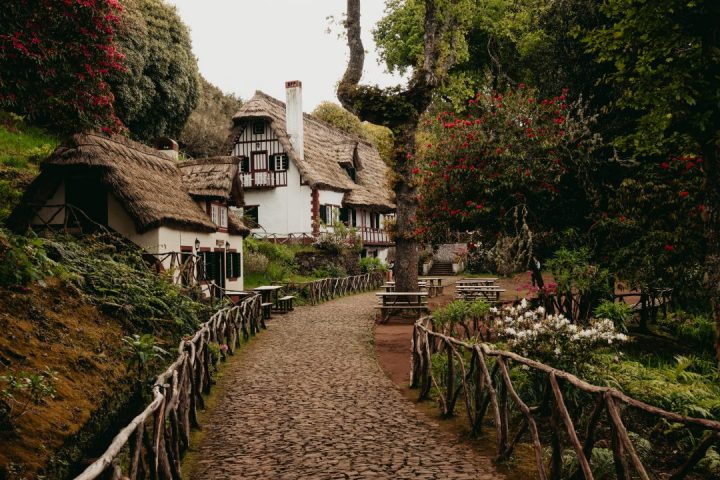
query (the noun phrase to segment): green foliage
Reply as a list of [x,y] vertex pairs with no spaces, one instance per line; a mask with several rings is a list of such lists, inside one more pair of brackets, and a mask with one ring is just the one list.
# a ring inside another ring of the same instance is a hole
[[123,351],[128,357],[129,366],[136,369],[137,379],[141,381],[148,378],[150,369],[153,364],[162,361],[163,357],[170,353],[156,345],[156,341],[154,336],[150,334],[145,334],[141,335],[133,334],[134,335],[122,337],[123,344]]
[[363,273],[368,273],[376,271],[380,271],[384,272],[388,270],[388,268],[386,264],[382,262],[379,258],[375,257],[365,257],[360,260],[359,263],[360,268]]
[[186,124],[179,137],[179,142],[184,152],[193,157],[207,157],[227,154],[223,149],[232,125],[232,117],[242,106],[241,100],[234,95],[224,93],[200,75],[200,96],[197,108],[191,113]]
[[50,258],[59,263],[68,271],[67,281],[91,302],[107,313],[123,321],[131,331],[157,332],[161,330],[174,333],[178,337],[183,333],[192,333],[209,313],[208,307],[196,301],[181,287],[173,284],[170,278],[154,273],[143,261],[141,250],[125,241],[109,235],[94,235],[77,240],[67,237],[57,237],[44,240],[44,246]]
[[470,307],[471,303],[463,300],[456,300],[434,311],[433,314],[434,325],[438,328],[445,331],[452,332],[455,326],[465,321],[470,315]]
[[615,326],[615,329],[621,332],[627,333],[627,329],[626,322],[631,314],[631,308],[626,302],[615,302],[608,300],[603,300],[594,310],[594,317],[597,319],[608,319],[612,321]]
[[49,368],[45,368],[42,372],[30,373],[24,371],[8,373],[0,377],[0,383],[4,384],[0,392],[0,397],[6,408],[0,408],[0,430],[14,427],[16,421],[22,416],[32,411],[33,405],[41,405],[49,399],[55,398],[55,383],[57,376],[56,372]]
[[333,264],[325,267],[317,269],[313,271],[313,276],[317,278],[339,278],[347,276],[347,272],[343,266],[335,264]]
[[53,274],[59,275],[63,273],[63,268],[47,256],[43,240],[32,235],[24,236],[13,235],[0,228],[0,287],[23,287],[32,282],[43,282],[44,277]]
[[717,370],[710,364],[694,357],[675,356],[675,363],[662,363],[652,366],[646,365],[636,360],[624,360],[618,361],[609,355],[597,355],[588,377],[593,381],[599,381],[620,389],[630,396],[667,410],[691,416],[717,419],[720,418],[720,385]]
[[717,332],[713,320],[706,315],[700,314],[694,315],[681,311],[669,313],[666,318],[660,318],[658,322],[659,326],[668,331],[684,344],[699,348],[709,353],[714,352]]
[[[593,263],[590,250],[585,246],[575,250],[571,250],[564,248],[559,249],[547,263],[547,267],[551,271],[556,284],[546,286],[550,291],[554,288],[558,301],[558,306],[568,318],[577,319],[586,319],[598,302],[612,293],[611,276],[609,271]],[[572,310],[568,310],[565,306],[572,302]]]
[[375,146],[386,163],[390,164],[392,159],[393,145],[393,135],[391,130],[386,127],[366,122],[362,122],[357,116],[346,110],[341,106],[332,102],[326,101],[320,103],[312,113],[312,115],[349,134],[354,135],[367,141]]
[[193,54],[188,29],[182,22],[174,7],[161,0],[126,0],[123,27],[118,33],[118,44],[125,57],[126,74],[115,76],[110,82],[116,98],[115,103],[117,113],[129,129],[134,138],[150,141],[163,135],[178,138],[190,115],[197,105],[200,94],[200,82],[196,60]]

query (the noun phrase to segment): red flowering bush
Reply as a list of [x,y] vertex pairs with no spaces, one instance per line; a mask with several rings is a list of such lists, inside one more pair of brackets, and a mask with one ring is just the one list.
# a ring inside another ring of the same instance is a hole
[[457,115],[442,111],[429,125],[434,139],[422,149],[416,174],[418,179],[420,211],[416,233],[432,239],[449,228],[455,230],[480,230],[493,236],[514,227],[513,213],[521,206],[536,231],[545,229],[548,215],[562,215],[554,210],[554,200],[558,197],[563,178],[576,172],[578,162],[585,159],[597,142],[589,127],[592,120],[584,117],[580,101],[569,101],[567,89],[554,98],[538,99],[532,89],[522,87],[502,93],[480,93],[468,103],[467,114]]
[[113,105],[114,97],[108,83],[110,77],[124,71],[123,56],[116,48],[115,33],[123,7],[115,0],[17,0],[4,3],[0,11],[0,108],[28,116],[36,123],[51,127],[62,132],[71,132],[84,129],[102,129],[108,132],[122,130],[122,124],[115,114]]

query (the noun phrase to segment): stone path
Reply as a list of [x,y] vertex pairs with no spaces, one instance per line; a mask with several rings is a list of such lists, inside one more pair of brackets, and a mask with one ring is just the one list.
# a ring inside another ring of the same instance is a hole
[[402,396],[378,365],[372,344],[374,294],[363,294],[343,298],[314,307],[301,307],[289,315],[273,317],[268,329],[248,346],[241,359],[227,372],[225,392],[204,424],[205,437],[197,455],[198,460],[191,478],[198,480],[225,479],[340,479],[380,478],[395,479],[475,479],[486,480],[502,478],[494,469],[490,461],[441,431]]

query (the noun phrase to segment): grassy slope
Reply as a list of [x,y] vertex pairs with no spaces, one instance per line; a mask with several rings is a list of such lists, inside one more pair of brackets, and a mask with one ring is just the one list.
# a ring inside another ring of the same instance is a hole
[[0,221],[6,218],[21,195],[24,189],[37,174],[39,163],[53,151],[59,142],[56,137],[42,130],[25,124],[20,117],[0,111]]
[[[46,286],[31,284],[24,287],[0,287],[0,377],[21,372],[36,373],[49,368],[56,372],[56,395],[31,409],[10,428],[0,422],[0,479],[67,478],[68,472],[76,474],[81,465],[72,465],[86,455],[98,455],[137,406],[135,376],[127,371],[127,355],[122,350],[122,336],[128,334],[154,332],[162,347],[172,352],[180,335],[192,329],[191,320],[198,312],[189,306],[189,299],[173,287],[163,286],[164,282],[139,265],[139,256],[118,255],[118,246],[109,244],[106,248],[99,244],[78,247],[59,237],[53,249],[56,259],[60,261],[59,278],[46,277]],[[18,117],[0,111],[0,226],[21,196],[25,187],[38,174],[40,162],[50,154],[60,142],[56,137],[40,129],[29,126]],[[10,261],[10,274],[20,268],[13,266],[14,259],[8,256],[7,234],[0,229],[0,267]],[[7,382],[0,380],[0,393],[8,387]],[[0,410],[7,404],[0,394]],[[152,299],[142,299],[143,292],[152,295]],[[59,247],[67,258],[59,258]],[[7,279],[0,278],[0,285],[8,283]]]

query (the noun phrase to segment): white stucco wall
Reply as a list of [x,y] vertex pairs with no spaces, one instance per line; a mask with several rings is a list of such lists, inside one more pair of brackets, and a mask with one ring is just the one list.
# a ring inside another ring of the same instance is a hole
[[244,190],[244,201],[245,205],[253,206],[258,205],[258,222],[263,228],[254,231],[276,234],[285,235],[292,233],[310,233],[312,229],[311,209],[312,205],[312,192],[309,186],[301,184],[300,174],[294,162],[289,161],[287,177],[287,186],[264,190],[248,189]]

